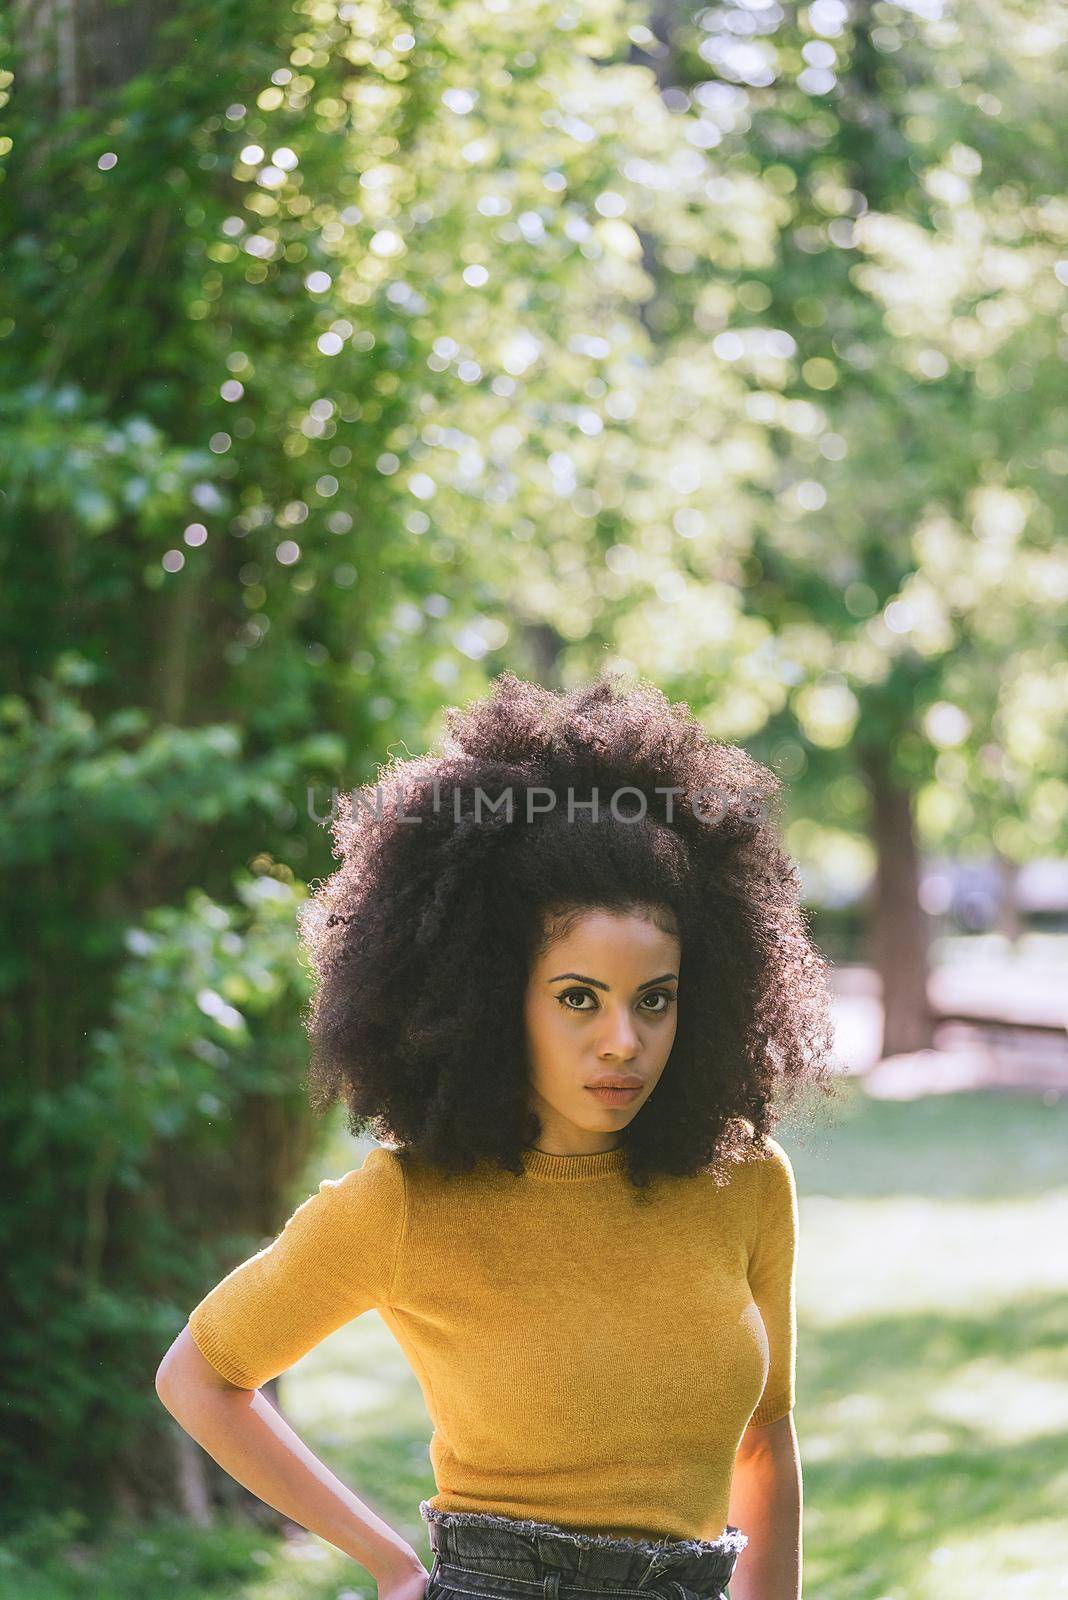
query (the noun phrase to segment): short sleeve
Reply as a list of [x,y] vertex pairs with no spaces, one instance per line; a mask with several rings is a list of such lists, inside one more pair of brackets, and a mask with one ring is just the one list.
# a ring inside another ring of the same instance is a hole
[[749,1422],[762,1425],[778,1420],[789,1412],[795,1403],[796,1325],[796,1267],[798,1232],[798,1211],[795,1179],[790,1159],[781,1145],[770,1137],[766,1142],[769,1154],[759,1161],[756,1236],[749,1260],[748,1279],[753,1297],[764,1323],[769,1346],[769,1369],[761,1398]]
[[317,1191],[300,1204],[272,1243],[233,1269],[197,1305],[187,1319],[191,1336],[203,1355],[226,1380],[242,1388],[255,1389],[282,1373],[332,1332],[369,1309],[389,1303],[403,1233],[406,1196],[404,1170],[396,1155],[380,1145],[370,1149],[361,1167],[335,1179],[322,1179]]

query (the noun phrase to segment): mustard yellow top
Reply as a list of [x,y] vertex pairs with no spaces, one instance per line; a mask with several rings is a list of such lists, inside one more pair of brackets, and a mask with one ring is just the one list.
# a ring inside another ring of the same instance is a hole
[[725,1531],[735,1453],[746,1425],[782,1418],[794,1404],[797,1201],[792,1165],[781,1145],[771,1139],[768,1153],[724,1166],[728,1183],[717,1188],[711,1173],[659,1179],[652,1203],[638,1204],[622,1171],[623,1150],[565,1157],[527,1148],[522,1177],[483,1166],[452,1178],[424,1164],[406,1173],[393,1151],[372,1147],[360,1167],[322,1183],[295,1211],[275,1241],[230,1272],[190,1313],[190,1333],[206,1358],[228,1381],[251,1390],[281,1373],[333,1331],[373,1306],[388,1324],[419,1381],[434,1430],[428,1450],[438,1491],[428,1502],[435,1509],[487,1511],[625,1538],[716,1539]]

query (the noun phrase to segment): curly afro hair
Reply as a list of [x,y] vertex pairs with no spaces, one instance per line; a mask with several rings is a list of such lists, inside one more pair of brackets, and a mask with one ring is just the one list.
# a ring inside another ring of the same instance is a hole
[[808,936],[798,873],[779,842],[774,814],[781,788],[774,774],[736,746],[711,741],[685,702],[672,705],[653,684],[621,685],[612,674],[560,694],[504,672],[484,700],[447,711],[442,754],[387,763],[377,784],[341,796],[333,820],[333,852],[341,863],[300,908],[300,932],[317,980],[304,1020],[312,1045],[307,1085],[317,1114],[342,1099],[354,1135],[369,1127],[405,1161],[421,1159],[449,1172],[469,1171],[480,1159],[521,1175],[523,1147],[537,1142],[541,1125],[529,1102],[523,1001],[531,963],[544,948],[551,919],[593,909],[651,913],[678,929],[685,961],[674,1047],[656,1090],[624,1130],[628,1177],[639,1191],[658,1173],[691,1175],[760,1148],[778,1116],[777,1093],[812,1085],[833,1094],[827,1062],[833,1040],[825,961]]

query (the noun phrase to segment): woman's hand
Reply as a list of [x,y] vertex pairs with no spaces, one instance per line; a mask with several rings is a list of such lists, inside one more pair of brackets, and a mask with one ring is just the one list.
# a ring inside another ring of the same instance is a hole
[[415,1552],[411,1551],[411,1561],[400,1564],[396,1569],[376,1572],[379,1600],[425,1600],[430,1575]]

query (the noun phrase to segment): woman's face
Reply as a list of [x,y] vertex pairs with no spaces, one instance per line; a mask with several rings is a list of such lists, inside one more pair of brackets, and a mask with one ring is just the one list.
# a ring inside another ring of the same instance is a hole
[[[653,1091],[668,1060],[676,1032],[681,943],[643,915],[590,910],[534,961],[524,1002],[532,1106],[543,1123],[536,1147],[553,1154],[585,1154],[611,1149]],[[639,1086],[634,1094],[612,1096],[595,1093],[589,1086],[603,1079],[630,1079]]]

